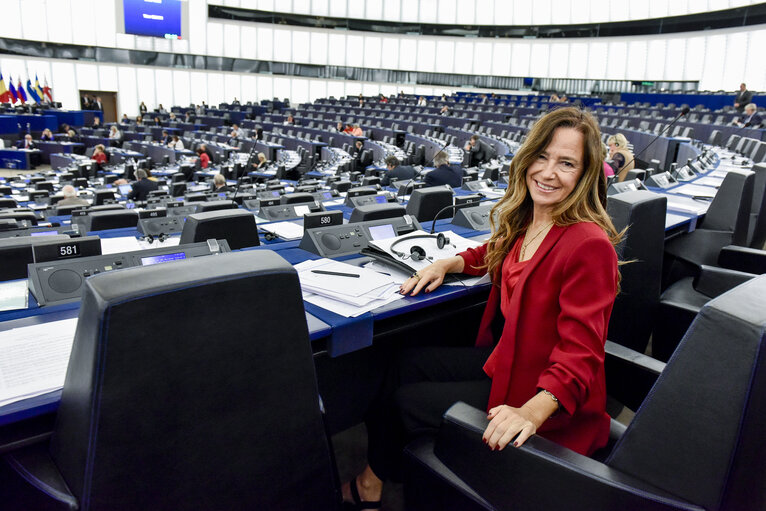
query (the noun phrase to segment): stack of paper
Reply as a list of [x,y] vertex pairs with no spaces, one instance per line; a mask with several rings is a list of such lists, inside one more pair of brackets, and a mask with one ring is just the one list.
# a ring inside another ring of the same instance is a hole
[[21,400],[50,392],[63,387],[77,323],[77,318],[64,320],[18,328],[3,332],[0,338],[0,407]]
[[261,226],[264,231],[272,233],[285,240],[292,240],[301,239],[303,236],[303,226],[293,222],[287,221],[282,222],[275,222],[266,224]]
[[298,271],[304,298],[308,302],[346,317],[355,317],[403,297],[399,292],[399,287],[390,276],[371,270],[328,259],[312,260],[294,265]]

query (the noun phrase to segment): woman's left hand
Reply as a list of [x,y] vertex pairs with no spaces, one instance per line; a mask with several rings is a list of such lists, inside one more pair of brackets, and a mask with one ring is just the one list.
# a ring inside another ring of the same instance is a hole
[[493,450],[501,450],[505,448],[516,435],[518,435],[514,443],[514,447],[518,447],[537,431],[537,426],[531,413],[527,410],[523,408],[516,408],[506,405],[500,405],[489,410],[488,417],[491,420],[483,435],[483,440]]

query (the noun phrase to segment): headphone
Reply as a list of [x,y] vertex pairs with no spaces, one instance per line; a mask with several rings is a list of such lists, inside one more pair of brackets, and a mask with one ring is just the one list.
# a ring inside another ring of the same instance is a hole
[[[138,238],[142,241],[146,241],[150,244],[154,243],[155,238],[153,235],[149,234]],[[157,237],[158,242],[161,243],[170,238],[170,234],[160,233]]]
[[394,247],[403,242],[415,239],[435,239],[438,249],[442,250],[445,246],[449,245],[456,249],[454,244],[451,243],[449,238],[442,233],[436,234],[438,235],[426,234],[418,235],[402,238],[393,243],[389,249],[395,255],[399,257],[403,260],[407,259],[408,257],[414,261],[426,260],[432,262],[433,258],[427,255],[426,251],[421,247],[417,245],[413,245],[409,250],[409,255],[407,255],[403,252],[394,250]]

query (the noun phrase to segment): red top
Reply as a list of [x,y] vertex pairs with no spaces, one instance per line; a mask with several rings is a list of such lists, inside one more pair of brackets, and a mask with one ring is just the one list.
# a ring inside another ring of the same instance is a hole
[[98,163],[101,164],[105,163],[107,158],[105,153],[97,153],[99,154],[95,154],[91,157]]
[[[520,407],[541,389],[549,390],[559,401],[562,411],[546,421],[537,431],[540,435],[582,454],[589,455],[607,443],[610,419],[605,410],[606,398],[604,367],[604,348],[609,320],[617,289],[617,255],[605,232],[595,224],[584,222],[566,227],[553,226],[532,258],[524,264],[506,303],[501,303],[501,288],[493,285],[482,319],[476,342],[477,346],[491,346],[495,341],[492,334],[492,323],[499,310],[505,318],[502,333],[484,367],[493,380],[487,409],[503,404]],[[478,276],[484,272],[476,267],[483,264],[486,249],[485,245],[460,253],[465,262],[465,273]],[[503,264],[503,272],[517,260],[511,254]],[[502,284],[508,291],[508,282],[502,277]]]
[[201,168],[207,168],[210,161],[210,159],[208,155],[204,152],[202,152],[199,156],[200,160],[200,164]]
[[[503,263],[501,277],[502,281],[500,290],[501,294],[501,303],[500,308],[501,312],[510,308],[510,301],[515,287],[520,277],[523,270],[529,261],[519,261],[520,251],[525,237],[519,237],[513,245],[509,254],[505,259]],[[489,371],[487,374],[492,377]]]

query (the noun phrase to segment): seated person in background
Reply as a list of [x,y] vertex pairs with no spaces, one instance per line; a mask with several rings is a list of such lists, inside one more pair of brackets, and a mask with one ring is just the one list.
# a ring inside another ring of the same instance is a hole
[[339,133],[343,133],[344,131],[344,126],[342,122],[338,121],[335,128],[335,131]]
[[606,161],[609,153],[609,149],[606,144],[602,143],[602,156],[604,173],[607,178],[611,177],[615,175],[614,170],[610,164]]
[[364,143],[360,140],[356,140],[354,150],[352,156],[354,163],[354,171],[363,171],[364,169],[362,163],[362,154],[364,150]]
[[225,177],[221,174],[215,174],[213,181],[213,191],[220,193],[229,193],[233,191],[230,187],[227,186]]
[[163,129],[161,133],[160,141],[160,144],[165,145],[169,144],[172,139],[171,138],[168,132],[168,131]]
[[62,189],[62,194],[64,198],[55,205],[60,206],[83,206],[87,207],[91,204],[86,200],[79,198],[77,190],[71,185],[65,185]]
[[143,169],[139,169],[134,172],[135,174],[137,181],[132,184],[132,190],[128,196],[128,200],[145,202],[150,191],[158,190],[159,186],[157,182],[148,179],[147,171]]
[[753,103],[748,103],[744,108],[744,114],[733,122],[737,126],[744,127],[759,128],[763,124],[763,120],[761,116],[757,113],[757,106]]
[[130,123],[130,119],[128,118],[127,114],[123,114],[123,115],[120,122],[122,124],[126,124]]
[[[161,103],[158,107],[158,112],[161,113],[167,113],[167,112]],[[155,119],[157,119],[156,117]]]
[[385,160],[387,170],[381,179],[381,186],[388,186],[391,182],[391,180],[410,180],[415,178],[418,174],[416,170],[411,166],[407,165],[400,165],[400,162],[396,156],[390,155]]
[[214,162],[214,157],[213,152],[209,149],[205,143],[201,143],[199,147],[203,148],[202,149],[208,157],[210,162]]
[[76,143],[80,142],[80,138],[76,131],[73,129],[69,129],[68,133],[67,134],[68,142],[71,142]]
[[208,166],[210,162],[210,158],[203,148],[203,145],[200,145],[197,149],[196,151],[198,155],[200,160],[200,164],[201,168],[206,169]]
[[441,99],[442,101],[446,101],[447,99],[446,93],[445,95],[443,92]]
[[284,122],[285,125],[295,125],[296,123],[294,118],[292,114],[290,113],[289,112]]
[[143,117],[140,115],[136,117],[136,121],[135,122],[136,126],[144,126]]
[[257,141],[264,140],[263,129],[261,126],[256,126],[254,130],[253,129],[252,139]]
[[176,123],[178,119],[176,118],[176,114],[173,112],[172,111],[169,115],[169,122],[172,123]]
[[350,124],[346,124],[345,128],[344,128],[343,132],[350,135],[353,131],[353,126]]
[[229,135],[231,139],[235,139],[235,140],[240,138],[242,133],[238,125],[236,123],[232,125],[232,129]]
[[257,170],[265,170],[268,166],[268,161],[265,154],[261,152],[257,154],[257,157],[258,161],[253,163],[252,166]]
[[436,168],[427,174],[424,180],[427,186],[449,185],[454,188],[459,188],[462,184],[463,173],[462,168],[450,165],[447,153],[443,151],[439,151],[435,156],[433,161]]
[[167,144],[169,148],[171,148],[177,150],[182,150],[184,149],[184,145],[182,141],[177,135],[173,135],[171,141]]
[[420,96],[417,102],[417,106],[427,106],[427,102],[424,96]]
[[482,141],[478,135],[473,135],[469,140],[464,149],[466,152],[470,152],[470,161],[469,166],[474,167],[486,162],[490,160],[493,153],[492,149],[486,142]]
[[102,127],[100,117],[96,116],[94,116],[92,127],[94,128],[98,128]]
[[121,142],[122,134],[120,130],[118,129],[116,125],[112,125],[108,135],[110,146],[119,146]]
[[750,104],[752,101],[753,93],[747,89],[746,83],[741,83],[739,91],[736,95],[735,99],[734,106],[738,112],[742,113],[746,105]]
[[154,125],[157,126],[161,126],[162,122],[161,123],[160,117],[156,116],[154,118]]
[[560,102],[560,99],[558,95],[554,92],[555,93],[551,93],[549,100],[549,102]]
[[364,136],[364,132],[361,128],[359,124],[355,124],[352,130],[351,135],[357,137],[362,137]]
[[60,125],[59,132],[59,133],[68,134],[71,128],[70,127],[67,123],[63,123]]
[[388,99],[385,95],[381,94],[379,94],[379,102],[382,103],[388,103],[389,100]]
[[[369,464],[360,474],[342,487],[343,501],[355,502],[357,509],[378,508],[384,481],[397,474],[403,447],[417,435],[436,435],[445,411],[458,400],[488,412],[483,438],[489,450],[519,447],[536,434],[587,457],[609,442],[610,418],[606,411],[604,352],[607,330],[619,283],[618,257],[614,248],[622,239],[605,210],[606,191],[600,157],[600,130],[593,116],[576,108],[559,109],[546,114],[533,126],[526,141],[511,161],[509,191],[492,210],[497,220],[485,245],[439,260],[419,271],[402,284],[400,293],[415,295],[436,290],[449,272],[490,276],[493,283],[474,346],[427,346],[400,353],[395,366],[366,413]],[[499,474],[499,479],[513,475]]]
[[566,94],[564,92],[560,98],[559,102],[562,103],[567,103],[569,100]]
[[193,123],[193,119],[192,115],[190,111],[186,111],[184,115],[184,122],[187,123]]
[[36,148],[36,144],[34,142],[31,134],[27,133],[22,140],[17,141],[17,147],[20,149],[27,149],[31,150]]
[[101,143],[95,146],[93,154],[91,158],[97,162],[100,166],[107,162],[107,156],[105,152],[105,148]]
[[441,109],[440,110],[440,115],[444,116],[448,116],[452,114],[451,113],[450,109],[447,105],[443,105]]
[[628,171],[634,168],[635,164],[633,153],[628,148],[628,142],[626,138],[623,134],[619,133],[611,136],[607,139],[607,144],[609,148],[609,160],[607,160],[617,177],[617,181],[624,181]]
[[54,137],[50,129],[47,128],[43,130],[43,131],[40,138],[41,141],[53,141]]

